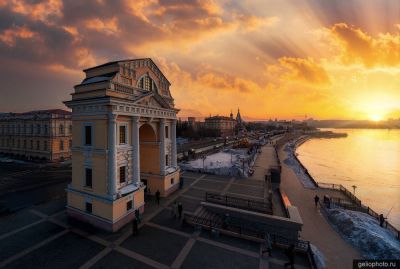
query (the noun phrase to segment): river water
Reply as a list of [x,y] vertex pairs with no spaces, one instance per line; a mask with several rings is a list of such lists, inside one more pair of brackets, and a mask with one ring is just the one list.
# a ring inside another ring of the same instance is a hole
[[400,228],[400,130],[371,130],[359,129],[355,130],[339,129],[329,129],[335,132],[346,132],[349,136],[345,138],[323,139],[311,139],[300,146],[296,151],[301,162],[305,165],[312,176],[319,182],[333,183],[341,184],[353,192],[352,186],[356,185],[355,194],[365,204],[370,207],[378,213],[388,214],[388,221],[398,228]]

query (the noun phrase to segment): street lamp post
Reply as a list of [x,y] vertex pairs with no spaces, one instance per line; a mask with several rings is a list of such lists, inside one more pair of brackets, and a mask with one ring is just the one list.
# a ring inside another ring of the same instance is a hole
[[355,197],[355,191],[357,187],[356,185],[352,185],[353,190],[353,194]]

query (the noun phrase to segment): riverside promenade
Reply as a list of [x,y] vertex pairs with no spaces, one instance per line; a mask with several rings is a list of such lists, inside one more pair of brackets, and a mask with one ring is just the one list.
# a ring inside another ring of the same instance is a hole
[[[335,191],[329,190],[313,189],[305,188],[291,167],[285,164],[284,160],[288,158],[287,152],[283,151],[284,147],[281,147],[278,152],[279,158],[282,164],[281,183],[281,188],[287,195],[293,205],[297,207],[301,215],[303,222],[303,226],[301,234],[301,239],[309,241],[319,249],[323,254],[325,258],[326,268],[339,268],[351,268],[353,259],[360,259],[361,257],[359,252],[342,238],[333,228],[322,214],[319,209],[314,206],[314,197],[317,195],[322,198],[324,194],[331,195]],[[340,192],[335,192],[335,196],[340,196]]]

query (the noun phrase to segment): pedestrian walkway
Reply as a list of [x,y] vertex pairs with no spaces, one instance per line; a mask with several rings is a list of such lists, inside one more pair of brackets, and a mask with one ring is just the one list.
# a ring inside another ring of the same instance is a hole
[[281,188],[287,195],[293,205],[297,207],[301,215],[303,222],[303,226],[301,234],[301,239],[309,241],[321,251],[325,257],[326,267],[332,269],[351,268],[353,259],[361,259],[359,252],[342,238],[340,236],[333,228],[322,214],[319,209],[315,207],[314,200],[315,195],[318,194],[321,198],[325,194],[332,194],[332,190],[309,189],[305,188],[297,177],[292,168],[286,165],[283,161],[288,157],[282,146],[278,153],[282,164],[281,183]]
[[268,170],[271,166],[276,166],[278,165],[278,161],[276,157],[275,148],[271,145],[266,145],[261,148],[261,153],[258,155],[253,167],[254,171],[253,175],[250,177],[251,179],[264,180]]

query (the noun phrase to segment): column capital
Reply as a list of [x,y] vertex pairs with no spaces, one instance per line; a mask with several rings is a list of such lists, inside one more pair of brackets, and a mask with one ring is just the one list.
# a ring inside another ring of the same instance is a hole
[[108,113],[108,118],[113,121],[116,121],[118,115],[111,112]]
[[140,119],[140,116],[132,116],[132,121],[136,123],[138,123]]
[[165,118],[160,118],[160,123],[165,124]]

